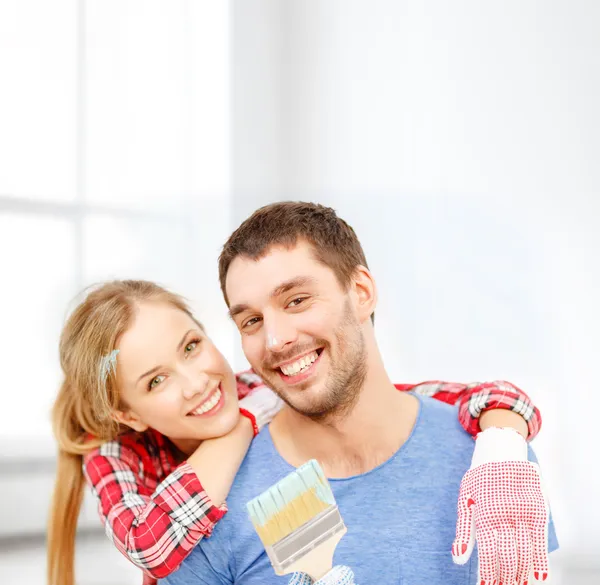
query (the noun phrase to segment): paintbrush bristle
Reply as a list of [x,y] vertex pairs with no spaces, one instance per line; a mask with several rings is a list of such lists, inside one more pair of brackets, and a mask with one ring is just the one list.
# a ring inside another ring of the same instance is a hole
[[325,475],[316,460],[310,460],[248,503],[247,507],[250,517],[255,529],[265,546],[271,546],[290,534],[328,508],[335,505],[335,499]]

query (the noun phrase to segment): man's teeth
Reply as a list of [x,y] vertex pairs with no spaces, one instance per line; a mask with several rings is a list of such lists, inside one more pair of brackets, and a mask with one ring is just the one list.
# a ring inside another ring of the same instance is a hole
[[279,367],[285,375],[290,376],[295,375],[300,372],[308,368],[311,364],[315,362],[319,356],[315,350],[309,354],[291,364]]
[[200,415],[205,413],[214,408],[219,401],[221,397],[221,391],[219,387],[211,398],[205,402],[199,407],[190,413],[196,415]]

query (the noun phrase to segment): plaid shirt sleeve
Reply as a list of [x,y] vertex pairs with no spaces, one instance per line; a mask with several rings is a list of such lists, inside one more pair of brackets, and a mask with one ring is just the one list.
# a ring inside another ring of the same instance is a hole
[[265,385],[262,379],[251,369],[244,371],[236,374],[238,398],[241,399],[247,395],[253,390],[260,386],[264,386]]
[[499,381],[465,384],[436,381],[429,381],[414,385],[396,384],[396,388],[402,391],[411,391],[424,396],[429,396],[452,405],[458,404],[458,416],[461,424],[469,434],[474,436],[481,431],[479,424],[479,416],[485,411],[498,408],[510,410],[522,416],[528,424],[528,441],[532,440],[538,433],[541,427],[541,413],[526,394],[516,386],[506,381]]
[[[145,573],[144,583],[151,583],[172,573],[200,540],[211,533],[216,522],[222,518],[227,510],[226,506],[214,506],[205,492],[197,476],[189,464],[184,463],[175,468],[165,479],[158,483],[155,465],[142,442],[131,439],[108,442],[84,457],[84,473],[99,503],[99,512],[107,534],[121,552]],[[155,486],[152,491],[148,486]]]
[[[397,389],[403,391],[413,391],[421,395],[428,396],[452,405],[458,404],[458,415],[460,423],[467,432],[473,436],[480,432],[479,418],[482,413],[488,410],[499,409],[505,409],[510,410],[522,416],[528,425],[528,441],[532,440],[540,432],[542,420],[540,411],[532,402],[528,395],[515,385],[507,381],[479,382],[466,384],[438,381],[429,381],[416,384],[394,384]],[[236,374],[238,385],[238,397],[242,398],[255,388],[265,383],[252,369]]]

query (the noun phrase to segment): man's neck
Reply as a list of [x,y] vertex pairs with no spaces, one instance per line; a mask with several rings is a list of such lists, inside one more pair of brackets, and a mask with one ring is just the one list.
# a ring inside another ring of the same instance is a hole
[[418,410],[418,401],[413,397],[397,391],[389,379],[381,363],[381,367],[370,368],[359,397],[351,412],[339,417],[333,416],[324,421],[315,421],[286,406],[270,424],[270,432],[277,450],[291,465],[298,466],[310,459],[317,459],[323,466],[328,477],[345,477],[366,473],[389,459],[407,439],[415,422]]

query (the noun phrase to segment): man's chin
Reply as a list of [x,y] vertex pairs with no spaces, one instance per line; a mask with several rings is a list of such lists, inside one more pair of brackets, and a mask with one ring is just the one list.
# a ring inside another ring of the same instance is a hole
[[293,408],[297,413],[316,422],[320,422],[322,423],[335,418],[337,410],[323,405],[311,405],[305,407]]
[[329,401],[321,399],[323,397],[305,395],[301,396],[282,395],[282,398],[293,410],[302,415],[315,419],[321,419],[332,413],[332,406]]
[[320,418],[330,413],[331,409],[330,401],[324,399],[323,395],[326,391],[322,383],[313,380],[291,386],[282,381],[281,377],[276,374],[275,376],[261,376],[264,382],[291,408],[300,414],[313,418]]

